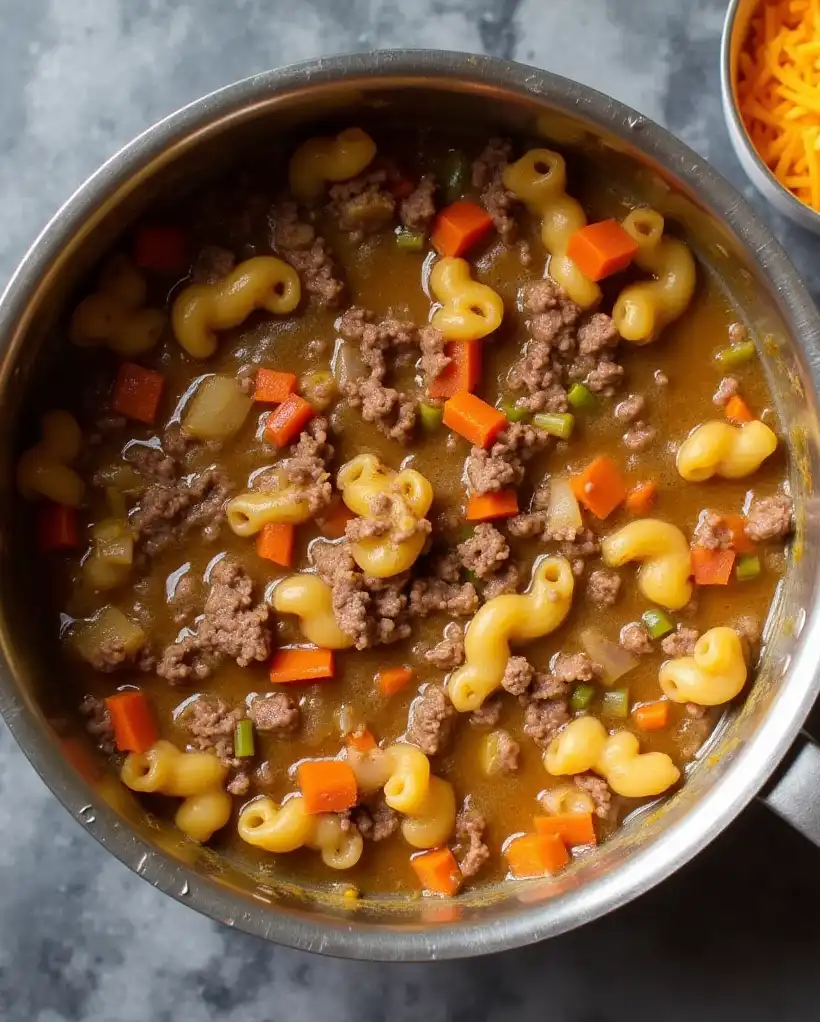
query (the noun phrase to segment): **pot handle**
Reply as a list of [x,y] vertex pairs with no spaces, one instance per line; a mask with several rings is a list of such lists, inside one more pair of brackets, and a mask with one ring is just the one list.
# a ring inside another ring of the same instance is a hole
[[820,745],[806,732],[802,731],[785,762],[784,767],[777,777],[761,795],[761,800],[773,811],[820,848]]

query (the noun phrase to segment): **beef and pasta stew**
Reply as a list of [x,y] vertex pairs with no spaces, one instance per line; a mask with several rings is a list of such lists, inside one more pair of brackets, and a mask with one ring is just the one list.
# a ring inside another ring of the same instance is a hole
[[17,472],[20,495],[33,505],[55,641],[88,736],[150,811],[237,861],[304,883],[349,882],[351,891],[454,894],[468,885],[555,873],[608,837],[630,813],[678,787],[726,708],[750,686],[769,605],[783,570],[792,517],[783,448],[756,352],[754,329],[664,216],[608,181],[604,166],[576,168],[561,153],[505,139],[374,132],[351,126],[332,137],[310,137],[281,160],[250,167],[142,220],[99,265],[65,320],[66,339]]

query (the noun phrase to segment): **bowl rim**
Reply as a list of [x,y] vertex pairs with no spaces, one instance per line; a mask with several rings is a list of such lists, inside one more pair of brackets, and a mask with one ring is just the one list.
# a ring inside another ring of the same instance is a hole
[[[779,211],[808,230],[820,231],[820,213],[798,198],[784,185],[779,181],[760,155],[751,140],[738,107],[732,71],[731,49],[738,16],[742,0],[730,0],[724,19],[721,37],[720,64],[720,82],[724,114],[732,141],[741,147],[763,180],[757,183],[748,168],[743,167],[751,181],[771,204],[775,204],[776,200],[765,193],[765,184],[771,185],[790,208]],[[764,0],[755,0],[760,4]]]
[[[500,918],[400,928],[356,920],[336,920],[260,905],[180,863],[136,834],[74,771],[65,771],[60,753],[43,739],[43,725],[11,681],[5,624],[0,621],[0,644],[7,663],[0,676],[0,712],[30,763],[71,814],[112,854],[152,885],[215,920],[290,947],[349,958],[388,961],[421,961],[472,956],[519,947],[573,929],[635,898],[682,866],[719,834],[753,798],[791,746],[820,689],[820,676],[806,640],[799,643],[786,680],[756,731],[727,766],[725,775],[681,820],[671,824],[663,840],[634,851],[619,869],[590,880],[555,903],[521,906],[516,914]],[[761,273],[779,284],[772,295],[798,343],[797,355],[813,385],[805,399],[817,417],[818,370],[805,355],[813,344],[820,348],[820,317],[810,295],[776,239],[736,190],[695,152],[642,114],[588,87],[537,68],[496,58],[449,51],[387,50],[317,59],[254,75],[202,97],[155,124],[117,152],[77,189],[37,237],[0,298],[0,336],[5,344],[20,331],[32,284],[42,279],[64,239],[90,220],[101,205],[145,167],[202,131],[266,105],[285,89],[358,82],[363,89],[391,86],[476,91],[496,89],[511,98],[539,99],[633,146],[639,131],[641,151],[660,162],[736,234]],[[804,633],[820,634],[820,600],[809,609]],[[3,358],[0,374],[13,374],[9,359]]]

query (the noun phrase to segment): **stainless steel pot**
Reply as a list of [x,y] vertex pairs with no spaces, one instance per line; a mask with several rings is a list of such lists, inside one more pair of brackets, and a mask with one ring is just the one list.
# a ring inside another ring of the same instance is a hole
[[[421,51],[387,52],[322,60],[259,75],[201,99],[151,128],[110,160],[67,202],[35,242],[0,301],[0,428],[7,439],[0,452],[0,642],[7,666],[0,677],[0,711],[34,767],[71,813],[111,852],[157,887],[215,919],[293,947],[358,958],[419,960],[473,955],[520,946],[576,927],[628,901],[665,878],[713,839],[764,786],[795,741],[820,686],[820,634],[818,502],[818,390],[820,318],[806,290],[773,236],[729,185],[697,155],[639,114],[588,88],[536,69],[478,56]],[[747,701],[728,716],[677,795],[629,822],[614,839],[559,878],[466,895],[456,915],[424,900],[350,902],[332,892],[296,890],[264,871],[254,873],[185,842],[151,818],[114,778],[86,778],[66,756],[60,737],[59,673],[36,622],[36,586],[17,536],[12,461],[27,391],[49,350],[60,309],[79,277],[146,204],[230,163],[252,139],[282,137],[329,120],[346,123],[373,116],[397,121],[406,115],[452,123],[472,122],[542,138],[610,176],[629,178],[642,195],[682,225],[702,262],[718,273],[764,342],[764,359],[792,456],[791,484],[797,499],[798,519],[792,562],[770,618],[761,670]],[[795,751],[793,765],[768,796],[777,810],[820,841],[820,818],[805,795],[820,783],[820,755],[807,743]]]

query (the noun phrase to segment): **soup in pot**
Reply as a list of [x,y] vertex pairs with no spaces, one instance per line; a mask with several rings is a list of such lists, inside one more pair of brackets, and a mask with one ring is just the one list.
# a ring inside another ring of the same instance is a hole
[[700,266],[673,224],[609,182],[603,167],[575,175],[560,153],[511,140],[403,132],[401,138],[353,127],[299,144],[285,164],[246,168],[172,208],[155,209],[102,262],[66,319],[66,339],[38,425],[17,466],[21,499],[32,502],[51,625],[87,736],[154,813],[172,818],[187,838],[298,881],[346,880],[359,891],[454,895],[467,885],[555,873],[605,839],[633,809],[676,790],[727,706],[748,690],[759,655],[762,627],[783,569],[792,516],[783,446],[757,355],[754,330],[713,275]]

